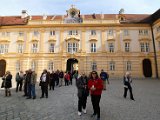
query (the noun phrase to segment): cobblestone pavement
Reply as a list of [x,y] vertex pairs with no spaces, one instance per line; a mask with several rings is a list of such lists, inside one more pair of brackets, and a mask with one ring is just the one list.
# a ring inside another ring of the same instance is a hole
[[[54,91],[49,91],[49,98],[40,99],[41,92],[39,86],[37,86],[37,96],[36,100],[30,99],[29,100],[22,96],[23,92],[16,93],[14,88],[12,91],[12,97],[4,97],[4,91],[2,88],[0,91],[0,120],[97,120],[94,118],[89,118],[92,113],[92,107],[90,97],[88,97],[87,108],[87,114],[82,114],[81,117],[77,115],[77,90],[74,84],[73,86],[68,86],[56,87]],[[136,101],[131,101],[128,96],[125,100],[122,96],[123,90],[122,80],[112,80],[110,84],[107,86],[107,90],[103,92],[100,105],[101,109],[101,120],[160,120],[160,80],[147,79],[145,80],[133,80],[133,93]]]

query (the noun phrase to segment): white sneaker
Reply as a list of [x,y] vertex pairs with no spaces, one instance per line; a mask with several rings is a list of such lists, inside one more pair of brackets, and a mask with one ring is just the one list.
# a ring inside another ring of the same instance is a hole
[[86,112],[87,114],[86,109],[82,109],[83,113],[86,114]]
[[81,116],[81,112],[78,111],[78,115]]

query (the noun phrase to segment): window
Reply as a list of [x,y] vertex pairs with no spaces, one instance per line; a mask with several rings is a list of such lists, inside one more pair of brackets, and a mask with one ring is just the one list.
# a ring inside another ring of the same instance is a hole
[[148,30],[144,29],[146,30],[139,30],[139,35],[148,35]]
[[36,61],[32,61],[31,64],[31,68],[34,72],[36,69]]
[[97,63],[96,62],[92,62],[91,65],[91,69],[92,71],[96,71],[97,69]]
[[50,43],[49,50],[50,53],[54,53],[54,43]]
[[16,71],[19,72],[20,70],[20,61],[17,61],[16,64]]
[[109,52],[112,52],[110,53],[114,52],[114,44],[113,43],[109,43]]
[[53,31],[50,31],[50,36],[54,36],[55,35],[55,31],[51,30]]
[[96,35],[96,30],[91,30],[91,35]]
[[124,30],[123,32],[124,36],[128,36],[129,35],[129,31],[128,30]]
[[10,32],[2,32],[2,36],[5,37],[9,37],[10,36]]
[[125,52],[130,52],[130,43],[125,43]]
[[68,43],[68,47],[66,48],[68,48],[68,52],[71,53],[77,52],[78,50],[78,43]]
[[51,60],[48,64],[48,69],[49,71],[53,71],[54,69],[54,65],[52,61]]
[[78,35],[78,31],[76,30],[70,30],[69,32],[68,30],[68,35]]
[[149,44],[150,43],[140,43],[141,48],[141,52],[149,52],[150,51]]
[[110,70],[113,71],[115,71],[115,62],[110,62],[109,67],[110,65]]
[[96,52],[96,43],[91,43],[91,52]]
[[113,30],[111,28],[109,31],[108,29],[108,34],[109,36],[113,36]]
[[18,53],[23,53],[23,44],[18,44]]
[[34,36],[38,36],[39,34],[39,32],[38,31],[34,31],[33,34]]
[[132,62],[128,61],[126,63],[126,69],[127,71],[131,71],[131,63]]
[[8,44],[0,44],[0,54],[8,53]]
[[32,46],[32,53],[37,53],[38,49],[38,44],[37,43],[33,43]]
[[24,36],[24,32],[20,32],[17,34],[21,37]]

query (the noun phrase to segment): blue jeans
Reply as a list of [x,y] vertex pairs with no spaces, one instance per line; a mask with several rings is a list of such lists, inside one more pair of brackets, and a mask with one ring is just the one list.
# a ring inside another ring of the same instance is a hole
[[31,84],[31,94],[34,98],[36,96],[35,91],[35,84]]

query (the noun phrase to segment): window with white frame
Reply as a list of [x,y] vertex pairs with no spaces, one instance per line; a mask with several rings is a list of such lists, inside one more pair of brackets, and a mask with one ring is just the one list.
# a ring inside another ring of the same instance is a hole
[[115,71],[115,61],[114,63],[113,61],[109,63],[109,67],[110,71]]
[[96,52],[96,43],[92,42],[94,43],[91,43],[91,50],[92,54],[94,52]]
[[50,31],[50,36],[54,36],[55,35],[55,31],[53,30]]
[[146,30],[139,30],[139,35],[148,35],[148,30],[144,29]]
[[91,35],[96,35],[96,30],[91,30]]
[[70,42],[69,41],[67,48],[68,52],[70,53],[74,53],[78,51],[78,43],[72,42],[74,43]]
[[78,31],[76,30],[70,30],[69,32],[68,30],[68,35],[78,35]]
[[31,64],[31,68],[34,72],[35,71],[37,66],[36,65],[36,61],[32,61]]
[[54,69],[54,65],[52,61],[49,61],[48,65],[48,69],[49,71],[53,71]]
[[9,37],[10,36],[10,32],[2,32],[1,36],[2,35],[4,37]]
[[37,31],[33,31],[33,35],[36,36],[40,35],[39,34],[39,32]]
[[113,36],[113,30],[111,29],[108,30],[108,35],[111,36]]
[[55,47],[54,43],[50,43],[49,46],[49,51],[50,53],[54,53],[54,47]]
[[125,42],[125,52],[130,52],[130,43],[129,42]]
[[22,37],[23,35],[24,37],[24,32],[20,31],[18,34],[18,36]]
[[37,53],[38,51],[38,43],[32,43],[32,53]]
[[128,36],[129,35],[129,31],[127,30],[123,30],[123,32],[124,36]]
[[18,46],[18,53],[23,53],[23,43],[19,43]]
[[97,71],[97,64],[94,60],[94,62],[91,62],[91,70],[93,71]]
[[108,44],[109,52],[113,53],[114,51],[114,43],[110,43]]
[[19,72],[21,67],[20,62],[21,61],[17,61],[16,63],[16,67],[15,67],[17,72]]
[[10,45],[6,44],[0,44],[0,54],[8,53],[8,46]]
[[131,71],[131,63],[132,62],[128,61],[126,63],[126,69],[127,71]]
[[149,52],[150,50],[149,43],[147,42],[142,42],[141,44],[140,42],[141,52]]

